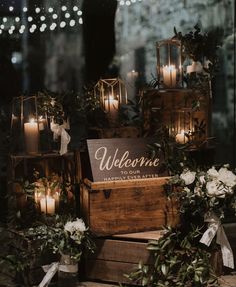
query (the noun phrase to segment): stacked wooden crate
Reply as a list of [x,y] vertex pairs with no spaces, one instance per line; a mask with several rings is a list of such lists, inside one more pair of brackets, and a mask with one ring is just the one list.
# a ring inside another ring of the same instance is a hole
[[85,268],[86,278],[92,280],[100,280],[112,282],[127,283],[131,282],[123,275],[132,271],[139,262],[150,263],[150,259],[149,252],[146,250],[148,239],[158,239],[161,235],[162,226],[167,225],[176,224],[178,216],[176,210],[166,198],[163,187],[167,179],[164,177],[160,178],[112,181],[108,182],[92,182],[86,179],[81,187],[81,195],[80,200],[81,210],[81,214],[90,228],[91,232],[97,236],[96,242],[97,246],[96,252],[86,260]]

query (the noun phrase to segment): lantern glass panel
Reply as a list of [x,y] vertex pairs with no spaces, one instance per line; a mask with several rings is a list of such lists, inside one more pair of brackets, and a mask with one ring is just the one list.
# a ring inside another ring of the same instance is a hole
[[177,88],[182,86],[182,58],[181,47],[180,42],[172,39],[163,41],[157,43],[157,76],[158,80],[159,88]]

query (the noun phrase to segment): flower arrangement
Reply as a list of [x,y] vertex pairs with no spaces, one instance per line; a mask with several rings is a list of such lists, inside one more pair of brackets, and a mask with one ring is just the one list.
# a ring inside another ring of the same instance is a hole
[[207,212],[214,212],[220,219],[224,218],[225,212],[227,209],[235,210],[236,206],[236,175],[231,171],[227,165],[226,165],[218,169],[217,170],[214,166],[205,171],[199,170],[194,171],[189,169],[184,169],[182,173],[171,178],[168,183],[169,188],[167,188],[167,192],[168,196],[177,198],[181,214],[190,213],[194,216],[204,217]]
[[51,251],[58,256],[67,255],[72,259],[79,263],[83,251],[87,249],[92,252],[94,248],[93,240],[92,242],[89,231],[82,219],[77,218],[75,219],[66,219],[56,214],[52,221],[44,223],[28,229],[26,232],[26,236],[32,241],[37,242],[36,247],[40,253],[46,250]]

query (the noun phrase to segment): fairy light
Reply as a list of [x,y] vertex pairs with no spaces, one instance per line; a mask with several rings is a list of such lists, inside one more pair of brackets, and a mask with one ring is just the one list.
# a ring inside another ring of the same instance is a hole
[[33,20],[33,19],[30,15],[28,18],[28,22],[32,22]]
[[2,30],[0,30],[0,34],[2,34]]
[[127,1],[124,3],[128,6],[132,5],[131,4],[131,2],[129,1]]
[[18,18],[17,16],[15,19],[15,22],[19,22],[20,20],[19,16]]
[[69,24],[71,27],[75,26],[76,23],[75,20],[72,19],[72,21],[71,19]]
[[67,12],[65,15],[65,18],[68,18],[66,19],[70,18],[70,13]]
[[81,18],[79,18],[79,24],[83,25],[81,24],[83,24],[83,19]]
[[13,31],[15,30],[15,26],[13,25],[9,28]]
[[23,12],[27,12],[28,10],[28,8],[27,7],[23,7]]
[[62,11],[66,11],[67,9],[67,7],[66,6],[62,6],[61,9]]
[[41,21],[45,21],[46,18],[43,14],[40,18]]
[[5,23],[7,22],[7,18],[5,16],[3,19],[4,24]]
[[76,6],[74,6],[73,9],[74,12],[78,11],[79,8]]
[[36,24],[34,24],[30,27],[35,30],[37,28]]
[[14,9],[14,7],[12,6],[11,7],[10,5],[9,10],[11,13]]
[[37,14],[40,13],[41,10],[38,6],[37,8],[36,6],[35,11]]
[[64,21],[63,20],[60,24],[60,27],[63,28],[66,26],[66,22]]
[[58,18],[58,15],[57,14],[53,14],[52,17],[54,20]]
[[77,13],[78,16],[81,16],[82,15],[82,11],[80,9]]
[[1,24],[0,27],[2,30],[5,28],[5,25]]

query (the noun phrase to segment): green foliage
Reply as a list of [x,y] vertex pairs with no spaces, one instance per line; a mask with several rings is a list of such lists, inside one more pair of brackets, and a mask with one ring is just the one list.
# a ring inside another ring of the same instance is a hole
[[140,263],[137,269],[126,276],[133,282],[137,283],[142,286],[173,287],[173,286],[177,287],[202,287],[219,286],[217,279],[211,267],[210,260],[210,253],[199,241],[202,234],[201,230],[199,228],[192,226],[191,230],[187,233],[179,229],[167,228],[164,236],[158,240],[151,240],[148,244],[148,249],[152,255],[153,264],[148,266]]
[[212,69],[216,67],[218,60],[217,52],[222,43],[223,29],[216,28],[216,29],[210,31],[205,33],[201,33],[201,30],[198,25],[194,25],[194,30],[187,33],[183,35],[182,32],[177,32],[176,28],[174,28],[175,38],[181,41],[183,49],[184,56],[189,58],[195,61],[200,61],[198,62],[205,63],[202,61],[210,60],[209,67],[205,70],[211,74],[212,74]]

